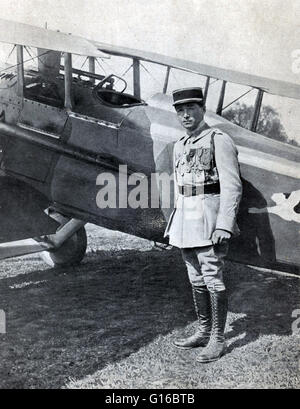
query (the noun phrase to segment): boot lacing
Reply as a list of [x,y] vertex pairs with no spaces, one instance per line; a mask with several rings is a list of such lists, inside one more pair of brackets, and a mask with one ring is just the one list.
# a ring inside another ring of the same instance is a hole
[[[192,292],[194,304],[194,306],[197,318],[199,324],[197,329],[196,332],[203,335],[208,336],[210,335],[211,327],[211,325],[207,322],[203,322],[203,318],[201,316],[201,312],[199,309],[199,307],[197,301],[197,297],[196,293],[199,292],[199,293],[202,291],[209,291],[205,288],[201,289],[197,289],[194,287],[192,287]],[[202,311],[202,315],[204,312],[205,311]],[[208,296],[209,298],[209,293]]]
[[209,340],[208,346],[208,348],[210,344],[220,343],[224,343],[225,340],[223,326],[221,322],[220,324],[218,310],[217,298],[213,295],[215,294],[211,294],[211,300],[212,320],[212,324],[210,342]]

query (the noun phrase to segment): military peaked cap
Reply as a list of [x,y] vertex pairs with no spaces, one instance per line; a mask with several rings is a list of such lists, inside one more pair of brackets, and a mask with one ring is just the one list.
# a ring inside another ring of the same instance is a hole
[[203,95],[202,88],[198,87],[195,87],[191,88],[186,88],[175,90],[173,92],[173,106],[174,106],[185,103],[194,102],[203,103],[204,99],[203,100]]

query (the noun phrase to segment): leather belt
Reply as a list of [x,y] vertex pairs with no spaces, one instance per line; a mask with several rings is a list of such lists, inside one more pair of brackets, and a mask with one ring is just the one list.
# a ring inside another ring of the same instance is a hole
[[180,194],[186,196],[196,196],[204,193],[205,194],[216,194],[220,193],[220,184],[218,183],[214,183],[212,184],[204,185],[200,186],[196,186],[178,185],[179,193]]

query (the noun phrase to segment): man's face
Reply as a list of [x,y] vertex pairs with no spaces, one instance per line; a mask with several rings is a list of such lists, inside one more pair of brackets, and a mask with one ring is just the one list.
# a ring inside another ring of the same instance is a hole
[[181,124],[186,130],[190,131],[194,131],[198,126],[204,118],[205,108],[200,106],[196,103],[190,102],[192,103],[186,103],[175,106],[178,118]]

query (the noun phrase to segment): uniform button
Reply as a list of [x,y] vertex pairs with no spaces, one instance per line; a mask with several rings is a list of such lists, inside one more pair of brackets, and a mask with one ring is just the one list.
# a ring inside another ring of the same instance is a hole
[[184,176],[184,173],[181,173],[181,176]]
[[183,161],[181,163],[183,166],[185,162]]

